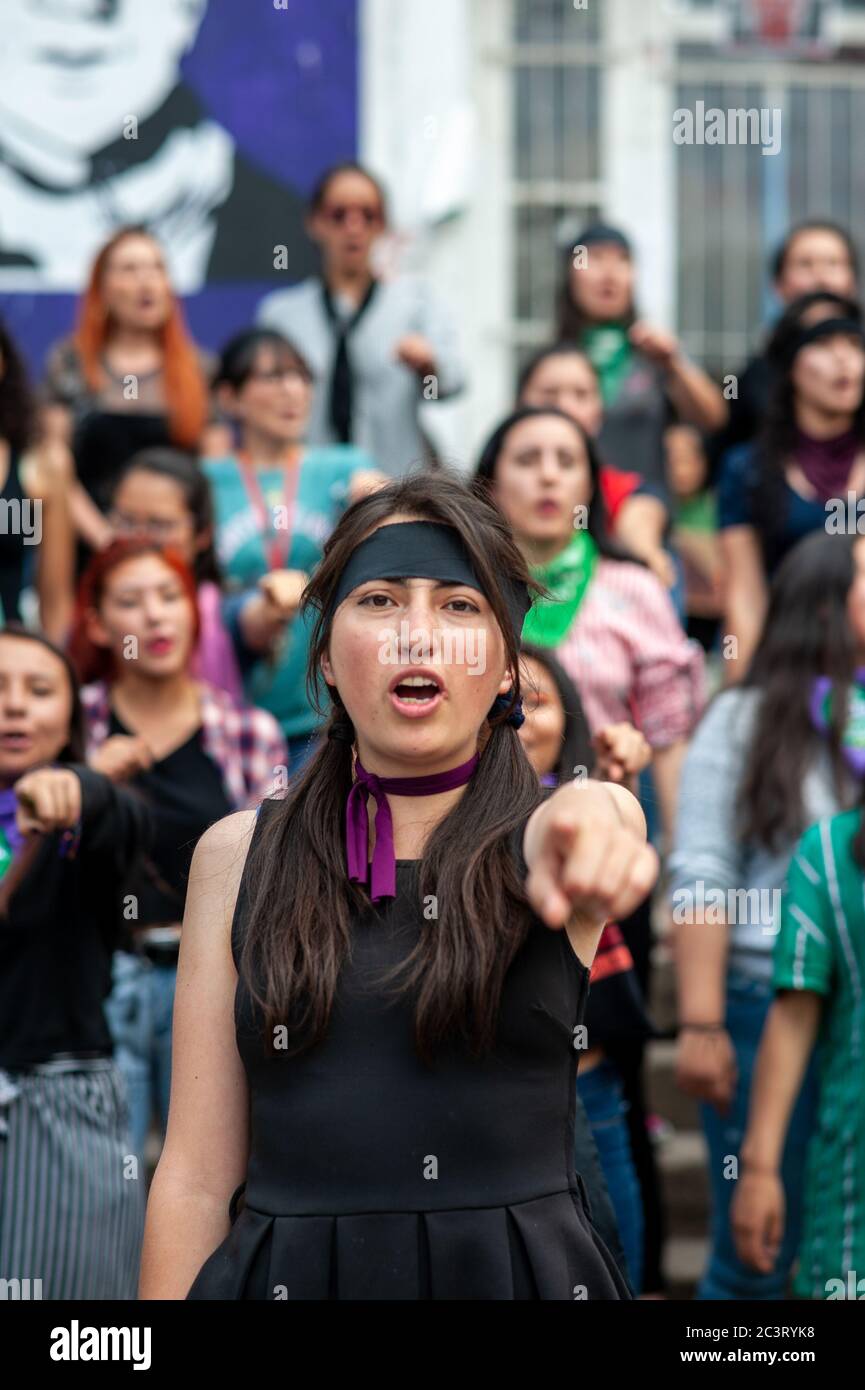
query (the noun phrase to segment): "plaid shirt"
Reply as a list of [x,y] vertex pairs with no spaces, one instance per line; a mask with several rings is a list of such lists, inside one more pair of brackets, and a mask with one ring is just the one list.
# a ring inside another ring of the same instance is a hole
[[[198,682],[201,693],[202,741],[205,754],[219,767],[227,797],[236,809],[254,806],[277,790],[284,789],[288,771],[288,753],[279,726],[270,714],[259,708],[240,705],[225,692],[204,682]],[[92,756],[109,736],[110,711],[109,692],[106,683],[96,682],[82,688],[81,695],[87,723],[88,757]]]
[[592,734],[608,723],[630,722],[640,729],[653,749],[662,749],[690,736],[706,703],[704,656],[697,644],[687,639],[666,590],[652,573],[641,566],[602,558],[568,634],[554,652],[577,688]]

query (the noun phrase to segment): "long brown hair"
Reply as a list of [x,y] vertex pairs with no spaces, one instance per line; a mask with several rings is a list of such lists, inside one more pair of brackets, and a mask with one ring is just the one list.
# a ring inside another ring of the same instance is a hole
[[[189,334],[178,298],[171,293],[170,312],[159,333],[163,355],[164,390],[171,438],[175,444],[188,449],[196,448],[207,420],[209,406],[207,385],[195,346]],[[103,282],[108,260],[116,247],[129,237],[144,237],[152,242],[156,239],[145,227],[129,226],[121,228],[102,246],[93,263],[88,283],[80,302],[74,340],[86,379],[92,390],[99,390],[105,382],[102,359],[111,328],[103,293]]]
[[[340,969],[350,949],[350,910],[370,908],[368,892],[347,880],[344,810],[353,779],[351,726],[334,687],[322,691],[318,670],[330,636],[329,605],[350,555],[362,540],[390,517],[399,514],[453,526],[466,547],[500,627],[519,697],[519,649],[500,586],[507,576],[533,585],[504,517],[481,486],[439,473],[413,476],[392,483],[349,508],[325,546],[323,558],[304,594],[305,605],[316,614],[310,641],[307,688],[319,712],[329,716],[325,734],[336,726],[349,740],[326,737],[284,801],[262,826],[246,874],[251,893],[239,971],[264,1016],[266,1044],[271,1048],[276,1025],[289,1028],[290,1053],[300,1053],[324,1038],[334,1001]],[[415,1042],[418,1055],[427,1062],[446,1040],[462,1039],[479,1056],[493,1044],[504,976],[529,927],[530,913],[508,840],[542,798],[538,780],[505,713],[491,719],[478,768],[461,799],[430,835],[417,870],[419,900],[435,897],[438,916],[423,925],[416,947],[388,981],[398,995],[411,992],[416,996]]]
[[[827,749],[838,803],[846,803],[845,784],[849,784],[841,749],[844,720],[856,665],[855,642],[847,612],[848,595],[855,576],[854,548],[860,537],[815,532],[800,540],[780,564],[771,584],[769,607],[761,636],[742,688],[760,690],[760,699],[738,795],[739,835],[744,844],[757,844],[777,852],[793,843],[807,826],[802,790],[808,771],[823,746]],[[833,716],[825,735],[815,729],[809,712],[815,679],[821,676],[833,679]]]

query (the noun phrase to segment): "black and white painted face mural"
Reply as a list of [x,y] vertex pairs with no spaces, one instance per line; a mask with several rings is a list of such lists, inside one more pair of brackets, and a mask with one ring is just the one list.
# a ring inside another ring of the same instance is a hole
[[2,41],[0,45],[0,292],[79,292],[96,250],[120,224],[146,224],[162,242],[176,289],[186,294],[213,282],[275,279],[273,247],[278,241],[287,247],[291,281],[312,271],[315,257],[303,231],[301,197],[240,156],[230,131],[207,115],[181,75],[180,62],[194,45],[208,0],[2,0]]

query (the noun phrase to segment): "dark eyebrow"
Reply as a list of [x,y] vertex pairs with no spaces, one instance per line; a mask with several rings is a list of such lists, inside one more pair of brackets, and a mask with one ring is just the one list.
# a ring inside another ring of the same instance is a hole
[[[405,585],[413,578],[427,578],[423,576],[381,576],[375,579],[367,580],[357,587],[364,587],[368,584],[383,583],[391,583]],[[435,585],[435,589],[459,587],[476,588],[468,581],[438,581]]]

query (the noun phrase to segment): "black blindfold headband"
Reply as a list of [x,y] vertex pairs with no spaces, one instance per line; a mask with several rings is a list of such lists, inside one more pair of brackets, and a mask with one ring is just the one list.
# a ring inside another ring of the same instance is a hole
[[[374,580],[402,580],[410,578],[424,578],[471,587],[490,600],[491,596],[475,572],[471,559],[456,529],[441,523],[419,521],[382,525],[356,548],[340,577],[336,592],[327,609],[329,621],[338,607],[355,588]],[[501,583],[501,592],[511,619],[515,641],[519,643],[524,620],[531,603],[527,585],[503,576]]]

